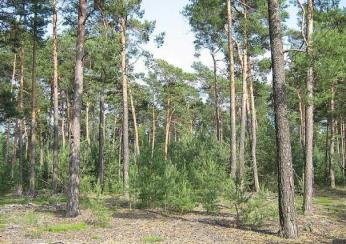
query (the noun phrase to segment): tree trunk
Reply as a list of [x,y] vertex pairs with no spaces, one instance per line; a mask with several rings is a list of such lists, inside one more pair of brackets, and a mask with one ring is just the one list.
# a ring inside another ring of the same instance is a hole
[[169,140],[170,124],[170,119],[171,115],[170,108],[170,98],[168,98],[166,112],[166,116],[165,131],[165,135],[164,152],[164,157],[166,161],[168,158],[168,148]]
[[243,41],[244,45],[243,47],[242,78],[242,95],[241,118],[240,132],[239,159],[239,179],[240,187],[242,188],[244,184],[244,180],[245,160],[245,143],[246,121],[246,116],[247,90],[247,79],[248,70],[247,72],[248,67],[247,60],[248,62],[247,45],[248,45],[247,40],[247,10],[245,6],[244,9],[244,21],[245,23],[243,33]]
[[155,112],[155,108],[153,105],[152,110],[152,136],[151,151],[151,155],[152,159],[154,155],[155,145],[156,129],[156,123]]
[[217,64],[215,56],[215,53],[211,53],[212,58],[213,62],[213,74],[214,82],[213,87],[214,103],[215,115],[214,119],[215,123],[215,133],[217,141],[221,142],[220,141],[220,117],[218,100],[218,96],[217,79]]
[[269,27],[270,33],[271,53],[272,65],[274,98],[275,120],[276,130],[277,152],[278,178],[279,210],[281,233],[284,238],[298,238],[298,230],[296,222],[296,218],[294,202],[295,197],[294,192],[294,183],[292,161],[289,126],[287,115],[287,109],[285,85],[285,79],[284,60],[283,47],[281,33],[280,6],[278,0],[268,0]]
[[115,114],[114,117],[113,129],[112,136],[112,144],[114,148],[115,151],[116,134],[116,132],[117,118]]
[[297,94],[299,102],[299,106],[300,122],[300,141],[302,150],[304,150],[305,146],[305,108],[302,97],[301,98],[300,90],[297,90]]
[[[305,146],[305,163],[304,186],[304,200],[303,207],[305,216],[306,215],[312,214],[312,206],[313,184],[313,130],[314,126],[313,115],[314,112],[313,95],[314,84],[313,69],[312,65],[309,65],[307,73],[307,102],[305,119],[305,133],[306,137]],[[309,58],[309,63],[311,63],[312,44],[313,24],[313,0],[307,0],[307,26],[306,30],[307,48],[307,54]]]
[[19,173],[17,185],[17,190],[16,190],[18,195],[22,195],[23,189],[23,168],[24,164],[23,151],[23,129],[24,125],[23,120],[23,114],[24,110],[23,106],[24,77],[24,61],[25,63],[24,56],[24,49],[22,46],[20,49],[20,81],[19,96],[18,103],[19,117],[17,121],[18,121],[18,135],[19,163]]
[[86,102],[85,117],[85,122],[86,136],[87,142],[90,147],[91,142],[90,140],[89,125],[89,102]]
[[139,134],[138,129],[136,116],[135,105],[134,107],[133,97],[130,88],[129,93],[130,91],[130,98],[131,110],[133,119],[135,134],[135,151],[137,156],[141,155],[140,154],[139,138]]
[[19,143],[19,141],[18,136],[19,138],[18,120],[17,120],[15,125],[14,132],[13,145],[12,152],[11,169],[11,178],[13,181],[14,177],[14,171],[17,159],[17,143]]
[[256,192],[259,192],[260,190],[258,175],[257,162],[256,152],[257,142],[257,123],[255,101],[254,96],[253,81],[254,80],[250,79],[249,86],[250,97],[251,117],[251,132],[252,137],[251,144],[252,164],[253,168],[253,177],[255,189]]
[[335,86],[333,83],[332,88],[331,108],[331,126],[330,145],[329,165],[329,172],[330,186],[333,190],[336,187],[335,182],[335,164],[334,159],[335,161],[335,154],[334,156],[335,150],[335,119],[334,115],[335,109]]
[[104,148],[105,128],[105,124],[104,105],[104,95],[102,94],[100,94],[100,101],[99,128],[99,150],[98,169],[98,182],[101,186],[103,190],[104,184]]
[[52,94],[53,98],[52,100],[53,102],[53,163],[52,184],[52,188],[54,193],[58,192],[57,191],[57,179],[59,159],[59,139],[58,135],[59,131],[59,120],[58,87],[58,68],[57,45],[57,17],[56,0],[53,0],[52,5],[52,13],[53,11],[52,20],[53,27],[52,38],[52,47],[53,69],[53,78],[52,82],[53,82],[52,86],[53,90]]
[[227,30],[228,38],[228,49],[229,69],[230,91],[230,126],[231,130],[230,141],[230,159],[231,175],[234,179],[236,175],[237,161],[237,157],[236,152],[237,154],[236,145],[237,145],[236,138],[236,95],[235,86],[234,63],[233,49],[232,30],[232,8],[231,0],[227,0],[227,22],[228,26]]
[[122,134],[123,132],[123,170],[124,194],[126,199],[129,200],[129,182],[128,184],[129,176],[129,153],[128,130],[128,84],[126,70],[126,44],[127,46],[126,39],[126,32],[127,24],[126,19],[123,15],[120,19],[121,49],[121,66],[122,84],[123,106],[123,129]]
[[87,0],[79,0],[78,28],[77,34],[76,47],[76,53],[75,74],[73,86],[73,103],[72,126],[72,131],[71,152],[69,170],[69,184],[68,193],[67,212],[67,216],[71,217],[75,217],[79,215],[79,177],[80,155],[80,124],[81,104],[83,89],[83,60],[84,54],[85,32],[85,24],[87,16]]
[[37,16],[35,12],[34,17],[34,30],[33,37],[32,58],[32,84],[31,105],[31,129],[30,150],[30,166],[29,187],[29,194],[33,196],[35,195],[35,171],[36,149],[36,128],[37,124],[36,117],[36,60],[37,56],[36,54],[37,50],[36,31],[36,22]]
[[345,124],[343,120],[341,120],[341,129],[340,127],[341,133],[340,131],[341,135],[340,134],[341,138],[341,150],[342,166],[342,170],[343,174],[342,174],[345,178],[346,174],[345,176],[346,168],[346,163],[345,146]]

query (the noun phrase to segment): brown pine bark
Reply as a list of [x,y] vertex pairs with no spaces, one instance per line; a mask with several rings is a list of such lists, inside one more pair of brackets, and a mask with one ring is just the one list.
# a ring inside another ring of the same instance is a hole
[[126,37],[127,21],[125,15],[120,18],[120,26],[121,48],[121,65],[122,87],[123,109],[123,132],[122,130],[123,136],[123,172],[124,194],[126,199],[129,200],[129,182],[128,184],[129,176],[129,152],[128,129],[128,84],[126,70],[126,47],[127,43]]
[[284,61],[283,46],[281,32],[280,7],[278,0],[268,0],[268,13],[271,49],[272,68],[273,76],[274,105],[275,115],[277,151],[278,177],[278,199],[281,233],[284,238],[298,238],[298,230],[296,222],[296,217],[294,203],[295,199],[294,190],[294,183],[292,161],[289,126],[287,115],[287,106],[285,86],[285,78]]
[[335,135],[336,134],[335,131],[336,131],[335,124],[336,122],[334,113],[335,111],[335,86],[333,83],[332,88],[332,96],[330,105],[331,113],[331,123],[330,142],[330,146],[329,165],[329,180],[330,186],[333,190],[336,186],[335,181]]
[[165,135],[164,152],[164,157],[166,161],[168,158],[168,147],[170,139],[170,127],[173,114],[174,110],[171,109],[170,98],[168,98],[167,103],[166,114],[165,131]]
[[32,80],[31,107],[31,127],[30,150],[30,164],[29,187],[29,195],[35,196],[35,181],[36,175],[35,177],[36,153],[36,129],[37,125],[36,116],[36,64],[37,52],[36,29],[36,24],[37,16],[35,12],[33,19],[34,17],[34,30],[33,37],[32,42],[33,40],[32,53]]
[[56,0],[53,0],[52,5],[52,13],[53,11],[52,20],[53,27],[52,38],[52,51],[53,67],[52,94],[53,116],[53,163],[52,182],[52,186],[53,192],[57,192],[57,181],[59,158],[59,140],[58,136],[59,130],[59,115],[58,92],[58,67],[57,44],[57,17]]
[[230,161],[231,175],[234,179],[236,175],[237,161],[237,157],[236,152],[237,154],[236,145],[237,145],[236,138],[236,96],[235,85],[234,64],[233,47],[233,43],[232,36],[233,38],[232,30],[233,26],[232,25],[232,5],[231,0],[227,0],[227,22],[228,28],[227,26],[228,44],[229,77],[230,85],[230,126],[231,130],[230,141]]
[[67,208],[67,216],[71,217],[75,217],[79,215],[79,177],[80,155],[80,124],[81,104],[83,89],[83,61],[84,55],[85,33],[85,24],[87,16],[87,0],[79,0],[78,28],[77,34],[76,47],[76,53],[75,74],[73,86],[73,102],[72,125],[71,156],[70,154],[69,175],[68,197]]
[[345,123],[342,119],[340,125],[341,126],[340,130],[341,136],[340,134],[341,140],[341,150],[342,166],[342,170],[343,174],[342,174],[345,178],[346,174],[345,176],[346,168],[346,163],[345,146]]
[[[309,65],[307,73],[307,102],[305,120],[305,133],[306,137],[305,146],[305,163],[304,186],[304,201],[303,206],[304,214],[307,215],[312,214],[313,209],[312,206],[313,184],[313,135],[314,123],[313,119],[314,111],[313,96],[314,84],[313,69],[312,65]],[[306,30],[307,50],[307,54],[311,62],[312,45],[313,23],[313,0],[307,0],[307,25]]]
[[99,145],[98,172],[98,182],[100,185],[103,190],[104,184],[104,150],[105,130],[105,124],[104,105],[104,95],[102,94],[100,94],[100,99],[99,106],[100,104],[99,121]]
[[298,101],[299,105],[300,123],[300,139],[301,147],[304,151],[305,145],[305,108],[301,94],[300,90],[298,89],[296,90],[297,94],[299,102]]

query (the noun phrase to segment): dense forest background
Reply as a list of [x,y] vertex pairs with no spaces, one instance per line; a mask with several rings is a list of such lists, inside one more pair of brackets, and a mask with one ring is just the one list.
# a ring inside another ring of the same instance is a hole
[[[339,8],[339,1],[312,0],[294,2],[280,1],[279,23],[283,42],[284,94],[274,92],[272,82],[274,28],[268,20],[268,5],[278,1],[252,0],[227,1],[221,0],[190,0],[181,12],[189,23],[194,34],[196,56],[206,50],[214,62],[212,68],[201,62],[194,63],[192,73],[154,57],[145,44],[152,40],[160,47],[164,45],[165,33],[154,35],[156,20],[144,20],[140,0],[90,1],[7,0],[0,3],[0,192],[22,194],[34,197],[47,192],[51,194],[62,193],[68,196],[68,215],[75,216],[79,213],[78,198],[89,193],[108,194],[122,194],[130,204],[145,207],[157,207],[185,212],[201,206],[209,212],[218,212],[222,201],[229,201],[242,208],[240,220],[258,222],[264,216],[256,204],[270,192],[278,192],[283,185],[281,178],[293,176],[293,192],[304,196],[303,209],[307,214],[313,212],[311,199],[314,188],[329,187],[345,184],[346,178],[346,106],[346,63],[346,16],[345,9]],[[281,118],[275,104],[279,104],[284,96],[288,129],[284,137],[278,136],[277,129]],[[301,29],[297,30],[285,25],[288,16],[287,7],[290,3],[299,9],[298,22]],[[293,160],[281,165],[280,153],[286,137]],[[146,66],[144,72],[138,72],[136,66],[140,61]],[[287,227],[285,237],[293,237],[296,233]],[[295,200],[285,195],[278,194],[286,201]],[[249,198],[258,201],[249,205]]]

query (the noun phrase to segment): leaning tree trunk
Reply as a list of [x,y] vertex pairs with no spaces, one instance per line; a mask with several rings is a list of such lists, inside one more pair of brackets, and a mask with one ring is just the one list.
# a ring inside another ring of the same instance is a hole
[[271,54],[273,78],[274,102],[277,150],[277,155],[278,175],[279,211],[281,231],[282,236],[286,238],[298,238],[298,233],[294,202],[295,197],[294,192],[294,183],[292,161],[289,126],[287,115],[287,106],[285,86],[285,81],[284,58],[281,31],[280,9],[279,0],[268,0],[269,28],[270,32]]
[[99,149],[98,168],[98,182],[102,188],[103,190],[104,184],[104,149],[105,129],[105,124],[104,105],[104,95],[102,94],[100,94],[100,102],[99,125]]
[[29,186],[29,194],[34,196],[35,194],[35,172],[36,150],[36,128],[37,124],[36,117],[36,60],[37,56],[36,54],[37,50],[36,31],[36,21],[37,17],[35,12],[34,21],[34,30],[33,37],[32,58],[32,80],[31,107],[31,128],[30,149],[30,165]]
[[128,126],[128,84],[126,70],[126,32],[127,23],[126,19],[123,15],[120,19],[120,27],[121,31],[120,35],[121,39],[121,64],[122,86],[123,108],[123,132],[122,130],[123,136],[123,174],[124,194],[127,201],[129,198],[129,155]]
[[236,138],[236,95],[235,86],[234,63],[233,49],[232,30],[232,7],[231,0],[227,0],[227,19],[228,49],[229,69],[230,91],[230,126],[231,130],[230,141],[230,161],[231,175],[234,179],[236,175],[237,161],[237,157],[236,152],[237,154],[236,145],[237,145]]
[[330,186],[333,190],[336,186],[335,181],[335,136],[335,114],[334,116],[335,108],[335,86],[333,83],[332,88],[331,108],[331,126],[330,145],[329,165],[329,174]]
[[59,140],[58,136],[59,130],[59,115],[58,92],[58,68],[57,45],[57,17],[56,0],[53,0],[52,5],[52,9],[53,13],[52,18],[53,27],[52,38],[52,47],[53,69],[53,75],[52,86],[53,90],[52,94],[53,114],[53,163],[52,184],[53,193],[57,192],[58,165],[59,155]]
[[300,89],[297,89],[297,94],[299,102],[298,101],[299,105],[300,123],[300,129],[299,131],[300,135],[300,139],[301,149],[304,150],[305,146],[305,108],[302,97],[300,91]]
[[[304,186],[304,202],[303,204],[304,214],[308,215],[312,213],[312,206],[313,184],[313,131],[314,127],[313,114],[314,113],[313,94],[314,85],[313,68],[311,64],[308,68],[307,75],[307,101],[305,121],[305,133],[306,137],[305,146],[305,163]],[[307,26],[306,30],[307,50],[307,54],[309,58],[309,63],[311,63],[312,44],[313,24],[313,0],[307,0]]]
[[80,124],[81,104],[83,89],[83,60],[84,54],[85,32],[85,24],[87,16],[87,0],[80,0],[79,3],[78,28],[76,44],[76,53],[75,74],[73,86],[73,102],[72,125],[72,130],[71,151],[69,169],[69,182],[68,193],[67,212],[67,216],[71,217],[75,217],[79,215],[79,178],[80,156]]

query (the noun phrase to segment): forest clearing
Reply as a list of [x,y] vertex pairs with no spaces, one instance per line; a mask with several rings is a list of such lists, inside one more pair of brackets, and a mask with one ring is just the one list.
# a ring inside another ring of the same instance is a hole
[[[315,215],[306,217],[298,210],[298,219],[299,239],[290,241],[280,238],[276,232],[279,228],[276,213],[276,195],[270,195],[263,205],[271,205],[275,214],[271,214],[271,218],[257,226],[246,225],[237,226],[235,210],[223,205],[219,213],[208,213],[202,209],[197,209],[184,214],[161,209],[129,208],[128,204],[118,197],[106,196],[100,197],[96,195],[86,198],[82,197],[81,204],[81,215],[74,219],[65,218],[65,198],[61,195],[53,198],[43,197],[34,199],[6,196],[0,203],[0,243],[135,243],[281,243],[346,243],[346,188],[338,188],[332,191],[324,190],[319,190],[313,201],[316,209]],[[297,197],[297,204],[301,203],[302,197]]]
[[0,0],[0,243],[346,243],[346,0],[51,0]]

